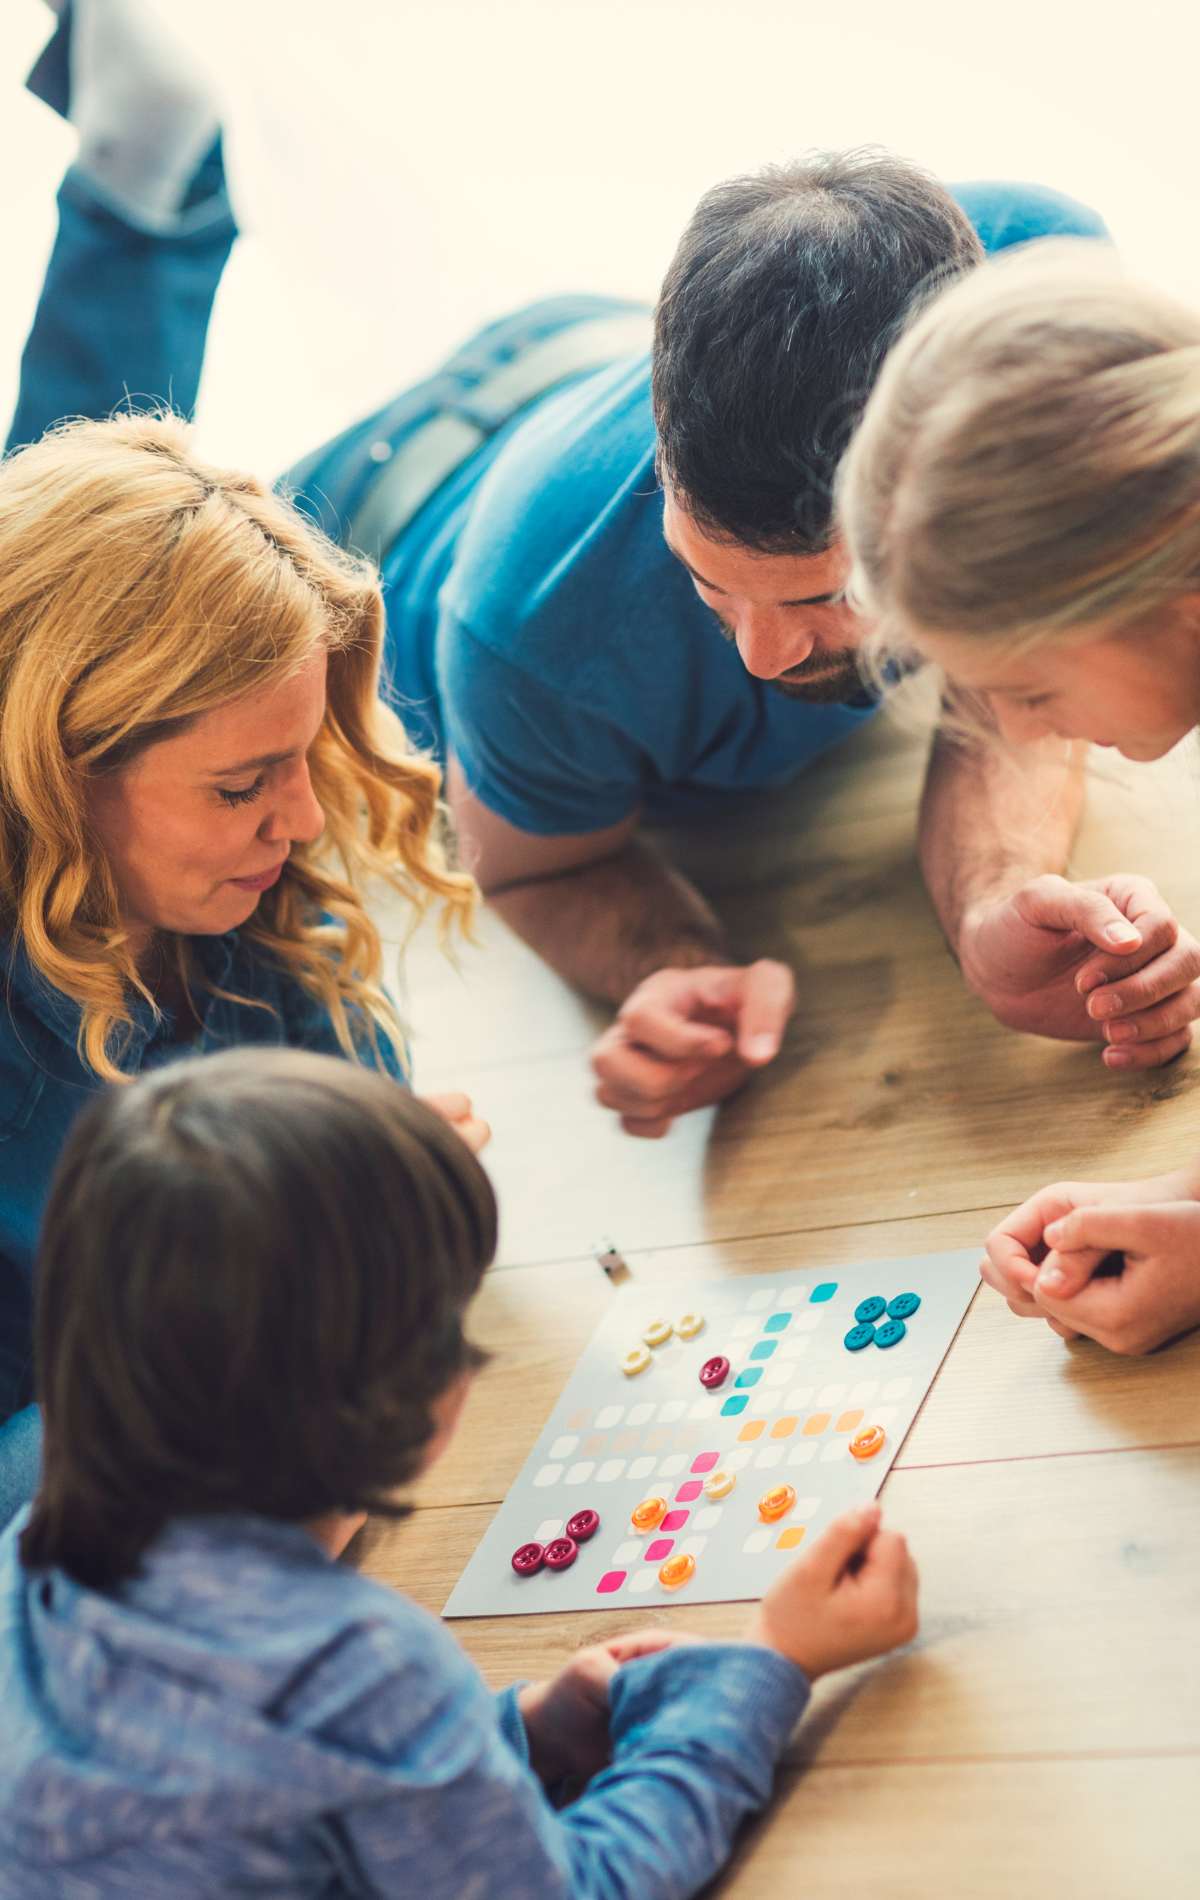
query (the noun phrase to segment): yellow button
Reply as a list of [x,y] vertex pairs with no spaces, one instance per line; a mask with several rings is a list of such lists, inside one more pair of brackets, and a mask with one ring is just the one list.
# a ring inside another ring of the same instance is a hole
[[796,1500],[796,1492],[790,1484],[781,1484],[766,1492],[759,1500],[758,1509],[760,1517],[764,1522],[771,1522],[783,1517],[793,1506]]
[[668,1509],[668,1503],[666,1499],[656,1496],[645,1499],[632,1510],[630,1522],[633,1528],[640,1533],[652,1531],[660,1524]]
[[655,1348],[661,1346],[667,1342],[672,1336],[674,1329],[670,1322],[660,1319],[654,1321],[645,1328],[642,1337],[648,1347]]
[[885,1433],[882,1427],[875,1425],[862,1429],[850,1442],[849,1448],[853,1457],[860,1461],[864,1461],[873,1457],[882,1449],[885,1441]]
[[703,1484],[705,1493],[710,1499],[717,1500],[728,1497],[736,1483],[736,1472],[721,1468],[713,1471]]
[[695,1337],[703,1330],[705,1323],[704,1315],[700,1313],[685,1313],[676,1323],[675,1330],[682,1339],[689,1340]]
[[696,1560],[691,1554],[679,1553],[668,1558],[660,1568],[658,1574],[659,1583],[668,1590],[678,1589],[694,1575],[696,1567]]
[[651,1353],[645,1345],[639,1344],[628,1351],[620,1362],[622,1372],[628,1377],[632,1377],[644,1371],[651,1364]]

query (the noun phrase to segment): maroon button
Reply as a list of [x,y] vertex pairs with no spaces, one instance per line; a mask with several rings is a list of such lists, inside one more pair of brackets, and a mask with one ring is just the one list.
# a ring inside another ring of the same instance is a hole
[[546,1566],[554,1570],[562,1570],[574,1563],[578,1554],[578,1545],[572,1537],[566,1536],[554,1540],[546,1546],[543,1554]]
[[579,1544],[590,1540],[596,1533],[600,1526],[599,1514],[593,1509],[587,1508],[577,1513],[568,1520],[565,1527],[567,1537]]
[[511,1562],[513,1570],[520,1576],[534,1575],[543,1567],[547,1554],[542,1545],[536,1542],[530,1542],[518,1548],[512,1555]]
[[699,1378],[702,1385],[710,1390],[719,1388],[729,1376],[731,1368],[729,1359],[721,1354],[707,1360],[700,1369]]

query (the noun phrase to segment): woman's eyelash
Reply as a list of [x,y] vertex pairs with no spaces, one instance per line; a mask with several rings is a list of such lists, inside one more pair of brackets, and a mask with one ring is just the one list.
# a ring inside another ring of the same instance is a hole
[[265,780],[260,777],[249,787],[239,790],[217,788],[219,798],[231,807],[247,804],[260,796],[264,788]]

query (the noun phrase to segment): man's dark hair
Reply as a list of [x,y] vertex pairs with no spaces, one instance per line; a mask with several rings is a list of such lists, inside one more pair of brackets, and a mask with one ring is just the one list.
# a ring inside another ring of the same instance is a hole
[[720,184],[704,196],[685,231],[662,287],[655,318],[653,396],[661,478],[705,535],[771,553],[817,553],[829,543],[834,473],[893,337],[919,297],[982,259],[982,247],[966,216],[939,182],[902,159],[870,149],[820,154]]
[[496,1247],[496,1207],[486,1174],[454,1130],[393,1080],[328,1056],[261,1049],[190,1060],[98,1097],[73,1128],[53,1180],[37,1260],[36,1373],[45,1429],[42,1483],[20,1546],[27,1566],[59,1565],[83,1583],[104,1589],[134,1573],[144,1550],[171,1517],[244,1511],[293,1522],[362,1509],[398,1515],[393,1490],[413,1476],[434,1429],[432,1403],[482,1356],[464,1339],[463,1314]]

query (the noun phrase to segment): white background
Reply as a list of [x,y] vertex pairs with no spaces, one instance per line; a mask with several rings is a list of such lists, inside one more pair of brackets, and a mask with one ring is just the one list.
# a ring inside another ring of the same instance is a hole
[[[818,145],[887,144],[948,177],[1010,176],[1054,183],[1100,208],[1136,266],[1200,302],[1196,127],[1200,118],[1200,6],[1193,0],[1007,0],[999,6],[867,0],[496,0],[149,0],[209,71],[225,102],[235,190],[248,231],[226,279],[214,324],[200,422],[209,451],[269,473],[430,364],[481,320],[536,294],[574,288],[652,296],[683,222],[701,191],[721,177]],[[4,0],[0,22],[0,205],[6,250],[0,293],[0,409],[12,409],[17,361],[52,233],[54,187],[72,148],[72,134],[19,87],[51,19],[41,0]]]

